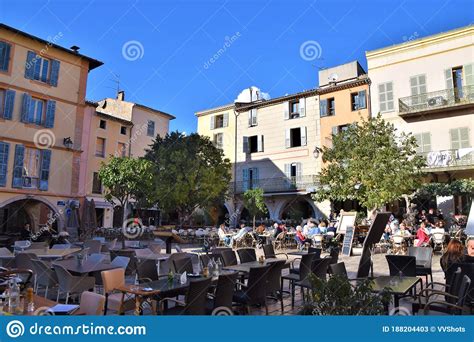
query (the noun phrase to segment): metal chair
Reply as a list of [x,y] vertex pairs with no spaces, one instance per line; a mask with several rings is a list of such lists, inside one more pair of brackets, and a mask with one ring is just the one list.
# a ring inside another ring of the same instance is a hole
[[279,300],[281,304],[281,309],[282,313],[284,312],[283,293],[282,271],[285,267],[285,260],[279,260],[270,263],[271,266],[267,276],[267,285],[266,289],[267,297],[276,299],[277,301]]
[[309,253],[301,257],[300,266],[297,273],[290,273],[286,275],[282,276],[282,284],[284,280],[288,280],[290,284],[290,289],[292,300],[292,308],[294,307],[295,293],[295,283],[298,281],[302,281],[306,279],[311,273],[313,260],[314,260],[314,254]]
[[261,305],[265,306],[265,311],[268,316],[268,310],[266,294],[267,278],[271,265],[267,265],[265,266],[261,266],[250,269],[249,276],[247,284],[239,283],[241,285],[241,289],[236,291],[233,296],[233,301],[245,307],[248,314],[250,314],[250,307],[256,305]]
[[267,244],[263,246],[263,250],[265,258],[265,259],[276,258],[277,258],[277,255],[284,255],[288,261],[288,255],[285,253],[275,253],[274,246],[271,244]]
[[102,270],[101,274],[105,297],[105,302],[104,315],[107,314],[109,309],[118,312],[122,306],[125,311],[132,310],[135,308],[135,303],[134,298],[130,297],[125,297],[122,304],[122,299],[123,295],[121,292],[117,292],[117,288],[123,287],[125,284],[125,270],[121,268],[103,271]]
[[38,292],[38,288],[41,286],[45,288],[44,297],[48,298],[48,292],[49,288],[53,288],[58,286],[58,280],[56,272],[48,265],[42,261],[37,259],[33,259],[32,262],[34,270],[36,276],[35,287],[35,292]]
[[234,291],[237,280],[238,274],[236,271],[231,273],[219,275],[216,286],[212,294],[208,294],[208,298],[206,306],[207,308],[207,313],[211,313],[215,309],[221,307],[226,307],[232,310],[233,296]]
[[93,290],[95,285],[95,277],[74,276],[67,270],[62,266],[57,264],[53,264],[53,267],[56,273],[59,285],[59,287],[56,301],[59,301],[59,297],[61,292],[66,294],[65,304],[68,304],[69,296],[76,294],[80,294],[85,291]]
[[241,263],[252,262],[257,260],[256,253],[254,248],[244,248],[236,250],[239,256],[240,262]]
[[183,257],[185,258],[181,258],[173,260],[174,267],[176,273],[181,274],[185,272],[188,274],[192,274],[194,272],[193,268],[192,259],[189,257]]
[[234,251],[232,250],[226,250],[228,251],[224,251],[220,254],[222,258],[224,266],[231,266],[236,265],[238,264],[236,255]]
[[[208,290],[211,284],[212,278],[209,277],[197,280],[192,280],[189,282],[189,286],[185,296],[185,301],[180,301],[174,298],[163,298],[158,302],[161,315],[205,315],[206,311],[206,299]],[[174,302],[175,306],[166,310],[164,306],[165,302]]]
[[410,246],[408,249],[408,255],[415,257],[417,262],[424,265],[416,265],[416,276],[425,276],[426,280],[425,284],[428,285],[428,275],[431,279],[431,283],[433,283],[432,268],[432,259],[433,249],[430,247],[418,247]]
[[282,232],[278,234],[273,242],[274,251],[279,249],[281,250],[286,247],[285,240],[286,233]]
[[329,267],[331,270],[331,274],[335,276],[342,276],[347,278],[348,276],[346,268],[344,262],[340,262],[335,264],[330,264]]
[[438,312],[449,314],[454,314],[459,315],[463,313],[465,309],[465,305],[469,300],[469,290],[472,284],[471,280],[467,275],[463,275],[462,278],[457,295],[457,299],[455,303],[444,301],[437,299],[429,300],[425,305],[423,309],[423,315],[431,315],[433,311]]

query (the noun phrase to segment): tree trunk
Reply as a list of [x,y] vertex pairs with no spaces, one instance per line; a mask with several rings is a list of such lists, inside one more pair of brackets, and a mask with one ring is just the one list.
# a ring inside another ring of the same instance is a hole
[[254,231],[256,227],[254,226],[256,226],[255,221],[256,223],[256,218],[254,214],[253,219],[253,229]]

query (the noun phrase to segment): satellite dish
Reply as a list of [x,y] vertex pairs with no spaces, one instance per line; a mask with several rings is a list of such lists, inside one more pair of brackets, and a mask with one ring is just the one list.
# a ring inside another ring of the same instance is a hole
[[338,76],[337,73],[332,73],[328,78],[329,82],[335,82],[338,80]]

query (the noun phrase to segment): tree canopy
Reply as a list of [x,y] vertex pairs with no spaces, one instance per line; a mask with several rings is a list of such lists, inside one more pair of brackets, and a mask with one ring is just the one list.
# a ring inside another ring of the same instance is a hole
[[243,195],[244,206],[246,207],[253,219],[253,228],[255,228],[255,217],[259,214],[264,214],[267,212],[267,208],[264,202],[264,196],[263,198],[264,191],[260,188],[256,188],[254,189],[250,189],[245,191]]
[[229,160],[225,158],[222,150],[215,147],[208,137],[204,137],[195,133],[188,135],[177,132],[172,132],[163,137],[157,136],[150,148],[144,157],[153,163],[154,171],[153,175],[155,196],[159,202],[160,208],[166,211],[177,211],[181,225],[186,222],[197,207],[208,208],[215,202],[223,202],[228,191],[231,177],[231,165]]
[[356,200],[365,207],[371,210],[398,199],[405,194],[412,193],[421,185],[422,168],[425,164],[424,158],[416,154],[417,140],[410,134],[398,133],[393,124],[387,122],[379,115],[375,118],[369,119],[350,125],[347,129],[332,136],[332,147],[323,147],[323,160],[324,164],[320,176],[322,186],[313,197],[319,201],[324,199],[341,200],[351,199]]

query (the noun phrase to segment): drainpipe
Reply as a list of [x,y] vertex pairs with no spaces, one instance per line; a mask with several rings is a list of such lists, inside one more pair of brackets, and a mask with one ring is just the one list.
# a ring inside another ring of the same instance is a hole
[[238,113],[235,109],[235,104],[234,106],[234,115],[235,119],[234,136],[234,166],[233,164],[234,172],[234,183],[233,185],[234,191],[233,195],[234,199],[234,214],[237,209],[237,197],[236,193],[237,189],[237,143],[238,139],[237,135],[238,129],[238,117],[240,113]]
[[372,118],[372,114],[371,97],[371,81],[369,77],[368,79],[368,110],[369,118]]

